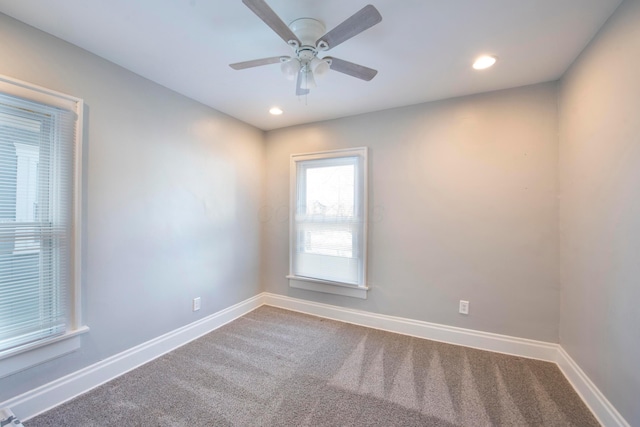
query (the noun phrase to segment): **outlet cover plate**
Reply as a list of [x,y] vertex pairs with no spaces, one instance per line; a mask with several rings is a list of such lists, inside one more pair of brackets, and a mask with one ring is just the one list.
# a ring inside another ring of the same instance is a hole
[[469,301],[461,300],[460,299],[459,306],[459,313],[462,314],[468,315],[469,313]]

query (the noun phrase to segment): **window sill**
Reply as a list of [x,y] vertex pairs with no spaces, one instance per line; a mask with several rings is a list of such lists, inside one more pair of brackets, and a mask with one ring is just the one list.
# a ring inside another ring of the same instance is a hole
[[0,378],[2,378],[72,352],[80,348],[80,336],[90,330],[86,325],[75,330],[68,332],[63,335],[33,343],[0,353]]
[[367,299],[367,295],[368,287],[358,287],[360,286],[329,281],[297,276],[289,275],[285,277],[289,280],[289,286],[293,288],[340,295],[363,299]]

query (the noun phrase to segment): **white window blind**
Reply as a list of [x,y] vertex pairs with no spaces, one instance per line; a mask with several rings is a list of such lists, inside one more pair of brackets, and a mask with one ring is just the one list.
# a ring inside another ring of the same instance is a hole
[[73,234],[74,161],[77,121],[76,102],[41,102],[48,97],[38,92],[37,101],[24,98],[7,91],[0,84],[0,354],[32,342],[64,334],[70,322]]
[[366,285],[366,149],[336,151],[292,156],[292,194],[290,278],[318,280],[362,287]]

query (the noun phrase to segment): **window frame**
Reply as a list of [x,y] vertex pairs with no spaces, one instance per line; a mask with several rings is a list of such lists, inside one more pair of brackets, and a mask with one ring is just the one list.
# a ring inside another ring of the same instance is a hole
[[[290,159],[290,172],[289,253],[289,273],[286,277],[289,281],[289,287],[365,299],[369,290],[367,278],[368,262],[368,246],[367,242],[368,232],[368,147],[358,147],[299,154],[291,154]],[[294,275],[294,259],[299,238],[296,234],[296,215],[299,203],[298,196],[304,194],[306,190],[299,190],[298,173],[298,165],[307,162],[330,159],[350,158],[355,157],[360,158],[356,170],[356,179],[362,178],[361,185],[356,184],[356,189],[360,188],[362,193],[361,198],[356,197],[354,209],[362,215],[362,233],[353,237],[361,242],[359,262],[359,270],[360,284],[346,283],[317,278]],[[362,200],[358,206],[358,199]]]
[[83,177],[82,164],[83,155],[82,150],[84,114],[84,101],[79,98],[0,74],[0,92],[13,96],[23,98],[35,102],[73,111],[77,116],[75,125],[76,129],[74,144],[73,174],[72,203],[71,233],[70,240],[70,274],[68,288],[69,299],[68,320],[68,329],[64,334],[50,337],[5,350],[0,352],[0,379],[7,376],[69,353],[80,348],[80,336],[90,329],[84,324],[81,303],[82,277],[82,195],[83,191],[82,186]]

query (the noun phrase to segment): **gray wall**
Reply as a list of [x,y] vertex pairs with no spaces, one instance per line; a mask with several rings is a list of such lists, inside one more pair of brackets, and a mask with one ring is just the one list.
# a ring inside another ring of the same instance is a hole
[[640,0],[624,2],[564,77],[561,86],[560,180],[561,274],[562,281],[560,343],[632,426],[640,426],[640,283]]
[[[558,342],[559,296],[557,257],[557,89],[554,82],[527,87],[385,111],[354,117],[267,132],[267,200],[262,212],[264,224],[264,286],[267,291],[325,303],[467,328],[553,342]],[[288,271],[289,154],[359,146],[370,146],[370,196],[369,277],[371,288],[367,301],[289,288],[286,276]],[[470,315],[458,315],[459,299],[470,300]]]
[[[28,390],[246,299],[259,292],[260,246],[260,224],[258,213],[261,203],[264,153],[262,132],[175,93],[82,50],[0,14],[0,73],[83,98],[87,106],[88,135],[85,141],[84,310],[90,332],[84,336],[81,351],[0,380],[0,401]],[[191,310],[191,299],[197,296],[202,297],[202,309],[194,314]]]

